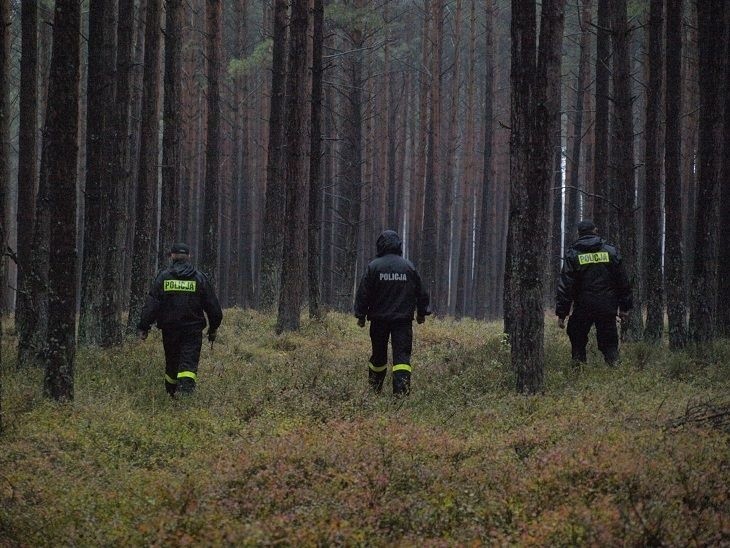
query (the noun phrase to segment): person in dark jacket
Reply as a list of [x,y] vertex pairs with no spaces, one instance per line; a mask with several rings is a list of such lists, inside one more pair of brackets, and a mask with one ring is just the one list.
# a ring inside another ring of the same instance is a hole
[[139,339],[147,339],[148,332],[154,322],[161,331],[166,362],[165,385],[168,395],[173,396],[177,390],[184,394],[193,392],[197,381],[197,372],[202,343],[202,330],[208,325],[208,340],[212,343],[216,337],[216,332],[222,321],[222,310],[209,279],[191,264],[190,251],[186,244],[172,244],[170,252],[171,265],[160,271],[154,280],[137,327]]
[[429,294],[423,288],[420,277],[412,263],[402,257],[402,242],[396,231],[386,230],[377,239],[377,257],[369,263],[357,290],[354,309],[360,327],[365,327],[366,317],[370,322],[370,333],[372,348],[369,369],[369,384],[374,391],[381,392],[387,370],[388,342],[391,338],[393,360],[393,394],[399,396],[410,393],[412,338],[412,323],[415,311],[417,323],[422,324],[429,313]]
[[624,270],[618,250],[599,237],[594,223],[588,219],[578,223],[578,239],[566,252],[557,291],[556,302],[556,314],[558,318],[558,325],[561,329],[565,327],[565,318],[571,312],[567,328],[567,332],[571,342],[572,358],[577,362],[586,363],[586,347],[590,328],[595,324],[598,347],[608,364],[614,364],[618,359],[618,336],[616,322],[617,314],[623,320],[632,308],[632,293],[629,281]]

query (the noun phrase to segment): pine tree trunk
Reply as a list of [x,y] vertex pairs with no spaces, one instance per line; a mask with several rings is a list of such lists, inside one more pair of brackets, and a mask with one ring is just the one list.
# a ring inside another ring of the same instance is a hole
[[299,330],[301,309],[305,295],[305,285],[307,265],[307,242],[309,182],[304,171],[308,106],[306,99],[308,63],[300,59],[307,50],[308,0],[292,0],[289,46],[289,70],[287,82],[287,98],[285,140],[286,216],[287,220],[285,233],[284,252],[281,270],[281,287],[276,332]]
[[44,164],[41,168],[41,176],[47,179],[50,201],[53,205],[50,221],[50,249],[48,330],[44,392],[47,397],[63,401],[73,400],[74,394],[74,364],[76,345],[76,284],[68,282],[77,278],[76,239],[76,194],[77,176],[80,39],[80,2],[76,0],[57,0],[55,6],[52,58],[44,139]]
[[565,193],[566,198],[565,211],[565,228],[564,249],[572,243],[576,234],[576,225],[580,218],[581,191],[583,186],[580,174],[582,141],[584,129],[583,123],[585,110],[584,102],[585,88],[589,85],[590,35],[591,30],[590,23],[590,15],[591,5],[590,0],[583,0],[581,16],[581,30],[580,51],[577,77],[576,82],[575,110],[573,115],[572,142],[569,159],[570,175]]
[[686,309],[684,286],[684,249],[683,242],[684,236],[682,206],[682,181],[681,154],[683,137],[681,127],[682,86],[677,84],[681,81],[682,39],[682,0],[666,0],[666,82],[675,83],[666,87],[665,174],[666,178],[665,195],[666,229],[664,258],[665,262],[664,279],[666,291],[670,349],[683,349],[687,342]]
[[[425,201],[425,178],[430,126],[429,115],[430,84],[433,74],[429,75],[427,70],[421,70],[419,74],[418,129],[417,146],[414,169],[414,175],[411,185],[411,206],[412,214],[411,229],[409,239],[411,250],[410,256],[412,261],[423,270],[424,213]],[[434,53],[429,40],[432,16],[430,3],[437,0],[425,0],[424,5],[423,27],[421,37],[421,62],[423,67],[428,67],[431,62],[431,57]]]
[[177,240],[177,222],[180,204],[181,176],[182,104],[182,26],[183,8],[181,0],[166,0],[165,7],[164,98],[163,106],[162,175],[160,225],[158,260],[160,264],[164,264],[171,245]]
[[610,6],[611,0],[598,0],[596,52],[595,101],[595,120],[594,133],[595,137],[594,154],[594,188],[596,197],[593,201],[593,219],[598,229],[606,239],[611,239],[614,235],[610,234],[609,218],[610,201],[609,188],[609,149],[608,145],[609,127],[609,83],[611,58],[610,45]]
[[322,318],[320,287],[320,257],[321,253],[320,242],[320,232],[322,221],[322,205],[321,201],[322,185],[321,175],[322,159],[322,93],[323,66],[322,59],[324,10],[322,0],[314,0],[313,9],[312,85],[310,141],[309,194],[308,256],[309,316],[318,319]]
[[81,345],[99,345],[101,341],[101,319],[104,312],[102,303],[106,291],[114,290],[110,284],[105,282],[104,258],[109,246],[109,233],[107,225],[111,201],[107,197],[108,191],[113,191],[114,143],[112,132],[115,95],[114,75],[116,42],[115,2],[111,0],[92,0],[89,6],[89,28],[86,143],[86,180],[84,194],[84,229],[79,340]]
[[[10,104],[8,99],[11,52],[11,33],[10,0],[0,0],[0,204],[4,204],[7,190],[6,186],[10,175],[8,150],[10,121]],[[2,342],[2,331],[0,327],[0,435],[3,431],[3,414],[2,405],[3,383]],[[23,41],[25,47],[29,25],[26,6],[24,4],[22,13]],[[5,248],[7,228],[4,215],[0,215],[0,244]],[[0,289],[6,286],[5,271],[0,261]],[[30,79],[21,67],[21,86]],[[23,121],[21,121],[21,146],[27,147],[28,143],[23,144]],[[28,115],[28,106],[24,109],[21,104],[21,117],[23,109]],[[32,76],[32,83],[35,88],[35,71]],[[23,180],[19,178],[19,185],[22,189]],[[19,168],[19,172],[23,172],[22,162]],[[24,48],[23,59],[27,60]],[[29,181],[34,186],[34,178]],[[33,43],[35,43],[35,35],[33,35]],[[34,72],[36,64],[32,65]],[[36,119],[32,119],[33,125]],[[23,159],[21,155],[21,163]]]
[[722,106],[721,97],[722,85],[721,76],[724,72],[723,48],[718,46],[718,38],[724,35],[724,10],[728,7],[722,0],[706,0],[697,4],[698,17],[699,69],[699,91],[700,95],[698,169],[698,187],[697,204],[704,209],[697,215],[691,289],[692,293],[689,328],[692,339],[698,344],[705,343],[715,337],[716,305],[718,282],[716,266],[718,255],[718,223],[720,196],[720,152],[722,144]]
[[440,259],[441,255],[438,248],[439,188],[441,157],[440,151],[441,141],[441,98],[442,76],[443,34],[444,0],[433,0],[432,7],[433,26],[432,31],[432,41],[433,55],[431,69],[430,117],[428,129],[428,153],[426,162],[424,196],[422,246],[420,259],[422,280],[425,288],[430,294],[432,302],[436,305],[433,310],[438,315],[446,312],[437,308],[440,301],[440,296],[437,291]]
[[681,151],[682,165],[682,186],[684,227],[683,238],[684,263],[683,267],[684,285],[683,289],[685,302],[688,303],[691,296],[691,282],[695,243],[697,183],[697,145],[699,129],[699,118],[698,111],[699,97],[697,17],[697,2],[689,2],[685,7],[687,23],[683,25],[684,54],[682,56],[682,147]]
[[157,204],[159,133],[160,46],[161,0],[148,0],[146,19],[141,127],[141,136],[139,148],[138,173],[136,196],[134,243],[132,261],[130,307],[127,328],[128,332],[135,332],[155,269],[156,258],[155,243]]
[[485,104],[483,160],[483,178],[481,196],[480,213],[481,221],[478,226],[476,266],[476,282],[475,286],[477,303],[476,318],[486,319],[490,312],[490,291],[492,290],[489,273],[491,266],[490,255],[494,248],[490,246],[491,234],[497,225],[497,219],[492,216],[490,210],[496,197],[496,187],[494,179],[493,158],[493,144],[492,140],[493,130],[495,77],[494,30],[494,21],[496,14],[493,0],[487,0],[485,31],[486,47]]
[[440,301],[438,306],[444,314],[453,314],[453,307],[449,307],[449,296],[451,292],[451,285],[456,283],[456,272],[458,272],[458,262],[455,264],[453,280],[451,276],[452,268],[452,258],[455,254],[458,260],[458,252],[454,250],[454,246],[458,249],[458,241],[452,234],[452,223],[454,227],[454,235],[457,233],[455,220],[461,218],[454,216],[455,179],[462,179],[455,175],[456,151],[459,146],[458,131],[458,117],[460,98],[460,75],[461,19],[462,7],[461,0],[456,0],[456,7],[454,17],[454,33],[452,43],[454,51],[447,136],[446,141],[446,159],[444,171],[441,177],[441,191],[442,199],[439,210],[439,240],[438,247],[441,251],[441,259],[437,277],[439,289],[438,293]]
[[218,250],[220,245],[219,222],[219,195],[221,191],[220,176],[221,120],[220,86],[221,66],[221,28],[222,4],[221,0],[206,0],[206,19],[208,74],[207,101],[207,136],[205,158],[205,187],[204,192],[201,252],[200,267],[215,285],[218,280],[217,276]]
[[[730,229],[730,83],[730,35],[729,8],[726,7],[725,52],[725,84],[724,95],[725,99],[724,110],[725,114],[724,119],[722,170],[720,196],[720,219],[719,234],[724,235],[729,233]],[[730,295],[730,245],[719,245],[718,270],[718,295]],[[718,304],[718,317],[717,324],[719,336],[730,337],[730,307]]]
[[[21,339],[27,335],[28,323],[27,317],[30,305],[28,300],[31,254],[38,172],[37,165],[37,142],[38,92],[39,81],[38,74],[38,5],[34,2],[23,2],[21,10],[22,43],[21,62],[19,143],[17,229],[19,235],[17,247],[18,273],[18,290],[16,303],[15,320],[16,329]],[[9,74],[7,68],[1,68],[0,73],[4,75]],[[11,28],[2,23],[1,28]]]
[[649,35],[647,103],[645,136],[646,142],[645,165],[646,171],[644,221],[645,225],[644,246],[644,255],[646,279],[647,320],[644,332],[644,339],[650,342],[659,342],[662,337],[664,318],[664,292],[662,282],[662,238],[663,232],[661,194],[661,158],[662,154],[660,141],[662,84],[662,46],[663,0],[651,0],[649,18]]
[[612,74],[613,80],[614,117],[612,122],[611,165],[611,178],[615,185],[615,203],[617,208],[618,228],[616,242],[623,259],[624,268],[634,291],[634,306],[627,321],[622,324],[623,336],[629,341],[636,341],[640,339],[643,331],[642,308],[638,293],[640,271],[637,253],[635,212],[636,202],[636,189],[634,167],[633,138],[634,138],[631,88],[630,81],[631,76],[629,51],[630,33],[627,21],[626,0],[612,0],[612,35],[614,68]]
[[534,0],[512,0],[512,50],[511,169],[510,223],[508,249],[510,256],[505,277],[509,284],[509,292],[505,302],[511,348],[512,365],[516,372],[518,392],[530,394],[539,392],[543,389],[544,349],[543,337],[544,329],[543,294],[547,257],[544,246],[535,243],[548,241],[550,198],[550,188],[553,183],[553,161],[557,113],[560,89],[560,67],[564,10],[563,0],[546,0],[542,6],[539,52],[536,52],[536,8]]
[[117,32],[116,87],[114,108],[112,113],[110,133],[112,137],[111,147],[113,151],[111,166],[112,181],[104,194],[107,213],[107,232],[102,267],[105,274],[106,286],[102,295],[99,323],[100,331],[98,343],[102,346],[114,346],[122,343],[122,313],[124,306],[124,270],[120,267],[126,255],[127,211],[130,190],[131,152],[131,143],[130,139],[131,125],[130,111],[132,100],[131,91],[133,59],[133,39],[134,35],[133,20],[125,14],[133,12],[134,0],[120,0]]
[[363,71],[364,67],[362,50],[365,44],[362,31],[358,27],[350,33],[345,47],[354,51],[346,62],[343,70],[347,91],[343,99],[343,110],[340,148],[340,194],[336,219],[337,226],[336,233],[339,248],[337,265],[335,275],[337,282],[336,308],[341,311],[348,311],[352,308],[358,247],[360,232],[361,200],[363,181],[363,94],[364,84]]
[[285,189],[281,169],[285,94],[286,58],[287,0],[274,0],[273,52],[269,128],[268,155],[266,173],[266,187],[261,256],[261,267],[260,278],[261,288],[260,309],[271,310],[277,306],[284,233]]

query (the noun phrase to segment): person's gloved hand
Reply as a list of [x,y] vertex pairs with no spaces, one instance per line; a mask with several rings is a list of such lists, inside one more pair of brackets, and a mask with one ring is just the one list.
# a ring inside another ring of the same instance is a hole
[[365,327],[366,321],[366,320],[363,316],[362,318],[358,318],[357,325],[362,328]]
[[558,322],[557,324],[560,329],[564,329],[565,327],[565,318],[558,318]]
[[425,316],[421,315],[417,315],[416,318],[417,323],[419,324],[423,324],[425,321]]
[[146,339],[148,335],[148,331],[142,330],[143,329],[138,329],[137,332],[137,338],[141,341],[147,340]]
[[213,343],[216,339],[217,333],[215,330],[209,330],[207,335],[209,342]]

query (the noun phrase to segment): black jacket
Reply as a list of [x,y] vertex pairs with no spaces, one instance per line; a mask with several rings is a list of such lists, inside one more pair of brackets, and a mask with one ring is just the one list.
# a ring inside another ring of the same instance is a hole
[[572,303],[574,310],[584,311],[594,315],[615,315],[618,309],[625,311],[632,309],[632,296],[630,284],[623,267],[620,254],[615,247],[607,244],[598,235],[586,235],[579,238],[567,251],[557,289],[556,304],[556,316],[563,318],[569,315]]
[[222,320],[222,310],[207,276],[197,270],[187,261],[177,260],[157,275],[147,298],[138,327],[139,330],[148,331],[155,321],[159,329],[196,328],[203,329],[207,325],[204,313],[208,316],[209,329],[215,332]]
[[430,314],[428,293],[423,288],[420,277],[412,263],[402,257],[402,243],[396,231],[387,230],[380,235],[377,241],[377,258],[370,262],[357,290],[354,309],[355,317],[373,320],[392,320],[413,319],[414,311],[423,316]]

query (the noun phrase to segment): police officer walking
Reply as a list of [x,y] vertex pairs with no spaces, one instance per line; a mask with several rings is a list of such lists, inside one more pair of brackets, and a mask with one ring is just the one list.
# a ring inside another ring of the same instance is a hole
[[590,328],[595,324],[598,347],[608,365],[613,365],[618,359],[618,336],[616,322],[617,312],[622,321],[632,308],[632,294],[630,284],[624,270],[619,251],[599,237],[594,223],[588,219],[578,223],[578,239],[566,252],[557,291],[556,302],[556,314],[558,318],[558,325],[561,329],[565,327],[565,318],[573,308],[568,322],[567,331],[571,344],[573,361],[586,363],[586,347]]
[[393,360],[393,394],[397,396],[407,395],[410,391],[412,339],[412,322],[415,311],[417,323],[422,324],[425,320],[425,316],[429,314],[429,296],[422,286],[420,277],[412,263],[402,257],[402,242],[396,231],[386,230],[377,239],[377,257],[369,263],[357,289],[354,311],[360,327],[364,327],[366,319],[370,320],[370,333],[372,348],[369,369],[369,385],[375,392],[381,392],[387,371],[388,341],[391,340]]
[[197,270],[191,263],[190,250],[187,245],[179,243],[171,245],[170,254],[171,264],[156,276],[149,293],[138,326],[138,335],[141,340],[146,339],[151,326],[155,321],[162,334],[166,362],[165,377],[165,386],[169,395],[173,396],[178,390],[185,395],[194,392],[197,379],[197,372],[202,343],[202,332],[206,325],[206,315],[208,327],[208,338],[211,343],[216,339],[216,332],[222,320],[222,310],[211,284],[206,275]]

